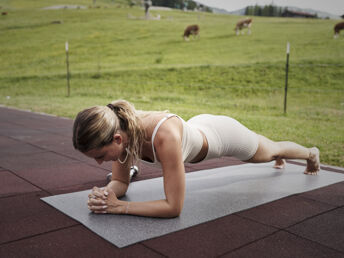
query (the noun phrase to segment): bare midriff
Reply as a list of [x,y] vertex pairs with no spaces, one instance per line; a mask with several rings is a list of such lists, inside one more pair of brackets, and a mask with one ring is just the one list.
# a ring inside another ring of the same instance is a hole
[[191,162],[192,163],[196,163],[201,161],[204,160],[207,155],[208,151],[208,142],[205,135],[202,131],[199,130],[202,135],[203,139],[203,142],[202,147],[200,151],[196,156]]

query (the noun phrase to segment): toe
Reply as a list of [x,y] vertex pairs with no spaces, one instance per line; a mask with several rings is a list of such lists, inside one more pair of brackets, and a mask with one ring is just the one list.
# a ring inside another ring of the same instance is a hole
[[318,171],[304,171],[304,174],[309,175],[317,175]]

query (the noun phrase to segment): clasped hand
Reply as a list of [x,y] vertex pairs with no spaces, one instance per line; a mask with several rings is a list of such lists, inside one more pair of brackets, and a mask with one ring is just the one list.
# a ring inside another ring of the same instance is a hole
[[115,214],[119,214],[124,213],[123,208],[116,196],[114,192],[110,189],[104,188],[93,187],[92,192],[88,195],[89,199],[88,200],[88,208],[93,212],[99,214],[111,213]]

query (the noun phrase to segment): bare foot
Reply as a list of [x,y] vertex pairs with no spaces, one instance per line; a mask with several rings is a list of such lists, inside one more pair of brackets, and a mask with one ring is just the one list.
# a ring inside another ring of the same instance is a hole
[[320,153],[318,148],[316,147],[314,147],[309,149],[310,150],[309,159],[307,159],[307,166],[305,172],[304,170],[304,174],[312,175],[316,175],[317,173],[320,169],[320,160],[319,155]]
[[281,169],[285,168],[286,163],[285,159],[276,159],[275,161],[274,168]]

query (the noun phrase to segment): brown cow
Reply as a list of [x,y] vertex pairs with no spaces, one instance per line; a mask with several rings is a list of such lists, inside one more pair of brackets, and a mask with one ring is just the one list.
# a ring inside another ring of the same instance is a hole
[[247,18],[243,20],[241,20],[237,23],[235,28],[236,34],[237,35],[239,35],[240,31],[246,27],[248,28],[248,34],[251,34],[251,30],[250,29],[252,24],[252,20],[251,18]]
[[192,35],[193,35],[195,39],[196,36],[199,37],[199,31],[200,29],[198,25],[189,25],[185,30],[183,36],[183,37],[185,41],[189,40],[189,36]]
[[344,22],[339,22],[341,23],[337,23],[334,28],[334,38],[337,38],[339,36],[340,30],[343,30],[344,28]]

